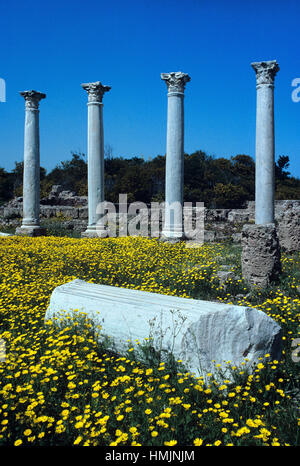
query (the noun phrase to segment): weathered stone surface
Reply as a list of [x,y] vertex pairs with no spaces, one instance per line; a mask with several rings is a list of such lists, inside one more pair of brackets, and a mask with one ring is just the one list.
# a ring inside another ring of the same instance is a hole
[[21,227],[17,227],[16,230],[16,235],[34,237],[41,236],[45,236],[47,233],[45,229],[40,226],[24,226],[22,225]]
[[157,350],[171,351],[176,359],[180,358],[188,370],[197,375],[204,375],[209,372],[216,373],[215,364],[221,364],[226,377],[230,377],[227,361],[238,367],[247,358],[246,365],[251,372],[251,366],[269,353],[272,358],[281,359],[281,330],[279,325],[266,314],[259,310],[245,307],[169,296],[129,289],[87,283],[81,280],[75,280],[58,287],[52,293],[45,320],[61,319],[77,311],[82,312],[97,325],[102,325],[101,334],[110,337],[111,348],[121,354],[127,352],[129,339],[134,346],[137,339],[142,344],[145,338],[153,338],[152,345]]
[[266,287],[272,282],[277,280],[281,271],[280,250],[275,224],[266,224],[264,225],[244,225],[242,232],[242,255],[241,259],[242,269],[242,276],[250,285],[254,285],[260,287]]
[[216,240],[216,233],[215,231],[205,230],[204,231],[204,241],[207,242],[212,242]]
[[300,209],[289,205],[287,209],[281,213],[281,215],[278,220],[278,227],[277,229],[280,246],[285,251],[290,253],[300,251]]
[[215,222],[217,221],[226,222],[228,218],[228,214],[232,211],[229,209],[205,209],[205,221],[210,222]]
[[237,280],[238,278],[235,274],[233,270],[232,271],[233,266],[229,265],[221,265],[220,268],[221,269],[217,271],[217,276],[219,280],[220,284],[226,287],[226,283],[230,281],[233,282]]
[[237,210],[233,210],[228,213],[228,221],[231,222],[235,222],[244,223],[249,222],[250,218],[250,212],[244,209],[235,209]]
[[241,241],[241,233],[233,233],[231,236],[234,243],[240,243]]
[[7,219],[17,218],[18,217],[22,216],[22,207],[5,207],[3,213],[3,217]]

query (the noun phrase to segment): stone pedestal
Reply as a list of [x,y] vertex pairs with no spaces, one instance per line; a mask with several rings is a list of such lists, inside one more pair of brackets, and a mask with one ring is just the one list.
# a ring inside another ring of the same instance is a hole
[[275,182],[274,174],[275,166],[275,158],[274,154],[275,150],[274,141],[274,80],[279,67],[276,61],[255,62],[251,64],[256,73],[257,95],[256,118],[256,150],[255,154],[256,158],[255,189],[255,218],[256,224],[261,224],[274,223],[274,204]]
[[104,202],[104,142],[103,119],[103,105],[102,101],[104,93],[112,89],[108,86],[104,86],[99,82],[82,84],[82,86],[88,93],[88,182],[88,223],[86,231],[82,233],[82,237],[107,237],[107,231],[101,223],[101,214],[96,210],[100,203]]
[[41,227],[41,226],[32,227],[30,226],[24,226],[22,225],[21,227],[17,227],[16,230],[16,235],[21,236],[27,236],[34,237],[41,236],[45,236],[47,233],[46,229]]
[[275,224],[267,224],[263,225],[244,225],[242,232],[242,262],[242,277],[252,286],[256,286],[262,289],[278,279],[281,271],[280,253],[279,242],[276,231]]
[[31,90],[19,93],[25,98],[25,121],[24,144],[24,160],[23,183],[23,216],[22,225],[16,229],[16,235],[35,236],[46,235],[46,230],[40,227],[40,151],[39,140],[39,102],[47,96],[37,91]]
[[165,221],[162,233],[162,239],[171,240],[180,240],[184,238],[183,217],[183,194],[184,172],[184,92],[185,84],[190,81],[190,77],[186,74],[181,72],[173,72],[169,73],[162,73],[161,78],[166,82],[168,89],[168,106],[167,129],[166,165],[165,190]]

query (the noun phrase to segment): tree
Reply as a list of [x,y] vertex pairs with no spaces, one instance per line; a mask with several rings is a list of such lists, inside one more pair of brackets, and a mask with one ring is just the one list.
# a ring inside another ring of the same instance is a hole
[[275,177],[279,180],[285,180],[290,174],[290,172],[284,170],[288,168],[290,163],[289,160],[289,156],[280,155],[278,159],[277,163],[275,163]]
[[71,152],[72,156],[71,160],[67,160],[62,162],[58,165],[48,174],[47,178],[47,182],[54,184],[58,184],[62,185],[65,190],[75,191],[76,193],[84,191],[87,191],[87,163],[85,159],[85,154],[79,153]]
[[13,182],[11,174],[7,172],[4,168],[0,168],[0,203],[5,202],[11,199],[12,198],[13,190]]

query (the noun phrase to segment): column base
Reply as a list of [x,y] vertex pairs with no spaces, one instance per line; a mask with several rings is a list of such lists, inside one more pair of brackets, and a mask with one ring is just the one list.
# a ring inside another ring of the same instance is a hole
[[81,237],[84,238],[105,238],[109,236],[109,231],[108,229],[104,229],[88,228],[83,232],[81,233]]
[[36,237],[41,236],[45,236],[48,234],[47,233],[46,229],[40,226],[33,226],[27,225],[29,226],[23,225],[21,227],[17,227],[15,233],[16,235],[21,236]]
[[277,281],[281,272],[281,259],[280,248],[277,234],[275,224],[270,224],[258,225],[244,225],[242,232],[242,255],[241,259],[242,271],[242,276],[251,287],[264,288]]
[[183,231],[179,231],[163,230],[161,234],[161,238],[159,238],[163,241],[176,242],[182,241],[186,239],[185,235]]

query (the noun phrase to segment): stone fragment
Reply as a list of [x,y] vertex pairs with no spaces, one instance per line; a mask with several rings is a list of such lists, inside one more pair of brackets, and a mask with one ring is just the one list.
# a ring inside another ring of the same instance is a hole
[[241,261],[243,278],[252,286],[256,286],[264,288],[274,281],[278,279],[281,271],[280,252],[280,248],[275,226],[274,224],[267,224],[263,225],[244,225],[242,232],[242,256]]
[[220,283],[224,288],[225,290],[229,283],[230,282],[234,282],[238,280],[238,278],[235,274],[233,270],[231,270],[235,267],[231,265],[220,265],[220,267],[216,274],[218,278]]
[[63,186],[61,185],[53,185],[51,189],[50,195],[58,196],[63,190]]
[[74,280],[53,290],[44,321],[60,322],[67,316],[81,312],[97,326],[101,325],[100,339],[108,335],[109,349],[125,355],[130,346],[137,346],[137,341],[144,345],[146,337],[151,339],[151,345],[158,351],[171,352],[176,360],[181,359],[187,370],[199,377],[208,373],[218,374],[215,364],[220,364],[226,378],[231,378],[228,362],[237,367],[244,363],[249,369],[268,353],[275,359],[279,360],[281,356],[281,328],[273,319],[260,310],[239,306],[164,295],[110,286],[87,283],[81,280]]
[[204,230],[204,241],[207,242],[212,242],[216,241],[216,232],[211,230]]

